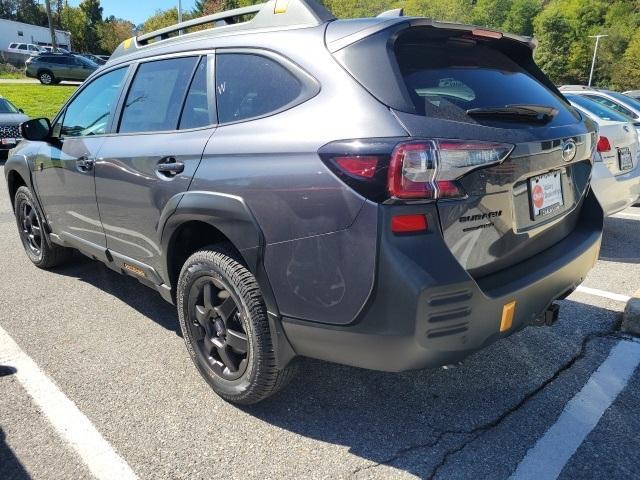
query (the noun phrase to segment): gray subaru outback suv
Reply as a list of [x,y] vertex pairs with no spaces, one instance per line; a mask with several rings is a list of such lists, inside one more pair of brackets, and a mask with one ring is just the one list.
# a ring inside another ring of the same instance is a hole
[[287,383],[298,355],[391,372],[450,364],[528,325],[554,322],[558,300],[569,294],[585,277],[597,258],[602,232],[603,213],[589,186],[596,128],[574,110],[532,60],[533,40],[491,30],[388,13],[376,18],[337,20],[314,0],[275,0],[195,20],[124,41],[105,66],[89,78],[53,120],[32,120],[21,126],[26,140],[13,150],[5,170],[22,242],[31,261],[42,269],[59,265],[75,249],[158,290],[164,299],[176,304],[185,344],[197,368],[218,394],[229,401],[247,404],[264,399]]

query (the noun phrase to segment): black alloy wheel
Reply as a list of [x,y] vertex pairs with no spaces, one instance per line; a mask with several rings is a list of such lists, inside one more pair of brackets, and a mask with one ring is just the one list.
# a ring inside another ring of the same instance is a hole
[[234,381],[242,376],[246,370],[250,352],[248,339],[245,326],[246,321],[243,317],[238,307],[239,299],[234,298],[234,293],[220,279],[212,277],[203,277],[191,287],[190,298],[195,299],[190,309],[192,313],[192,321],[189,326],[191,331],[192,337],[197,342],[197,349],[202,361],[217,375],[226,380]]
[[20,206],[19,218],[18,220],[21,227],[21,237],[25,248],[29,249],[35,257],[42,257],[42,252],[43,238],[41,224],[38,214],[33,205],[28,201],[24,201]]

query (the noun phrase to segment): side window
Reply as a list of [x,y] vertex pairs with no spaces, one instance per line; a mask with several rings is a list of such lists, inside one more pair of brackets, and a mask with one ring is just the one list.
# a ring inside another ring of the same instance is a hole
[[19,50],[27,50],[27,45],[23,44],[19,44],[18,47]]
[[208,61],[207,57],[203,57],[198,66],[187,95],[180,120],[179,129],[186,129],[202,127],[216,123],[215,114],[209,107],[209,99],[207,85],[207,69]]
[[296,100],[302,92],[302,84],[291,72],[275,61],[263,56],[252,54],[218,54],[216,62],[216,85],[218,118],[220,123],[233,122],[263,116],[276,111]]
[[17,48],[17,44],[15,43],[11,43],[9,46],[10,49],[14,49]]
[[128,93],[120,122],[119,133],[126,133],[176,130],[178,121],[184,97],[197,61],[200,57],[186,57],[148,62],[140,65]]
[[110,116],[114,109],[127,69],[127,67],[112,71],[97,78],[86,87],[82,91],[68,106],[63,120],[61,132],[63,137],[85,136],[102,134],[106,132]]

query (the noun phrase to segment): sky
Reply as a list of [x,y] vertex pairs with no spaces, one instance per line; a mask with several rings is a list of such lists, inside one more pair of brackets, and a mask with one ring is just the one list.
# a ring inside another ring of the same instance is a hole
[[[103,8],[103,17],[105,18],[111,15],[128,20],[137,25],[142,23],[158,9],[165,9],[177,6],[179,0],[101,0],[101,5]],[[181,0],[183,11],[192,9],[196,0]],[[70,0],[69,4],[73,6],[77,6],[81,0]]]

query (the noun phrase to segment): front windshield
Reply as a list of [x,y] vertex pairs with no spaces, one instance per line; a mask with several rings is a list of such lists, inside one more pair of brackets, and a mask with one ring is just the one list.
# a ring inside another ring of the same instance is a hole
[[573,95],[569,94],[565,97],[571,102],[578,105],[601,120],[629,122],[633,120],[630,117],[626,116],[603,105],[580,95]]
[[7,100],[5,99],[0,98],[0,114],[12,114],[19,113],[19,110],[12,104]]

